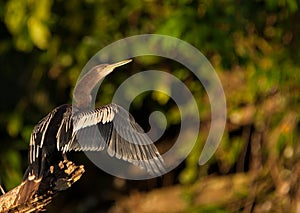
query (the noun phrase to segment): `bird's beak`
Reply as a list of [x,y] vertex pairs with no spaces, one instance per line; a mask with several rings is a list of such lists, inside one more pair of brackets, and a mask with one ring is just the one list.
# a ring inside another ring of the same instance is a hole
[[116,68],[117,67],[119,67],[126,64],[131,62],[133,60],[131,59],[127,59],[129,60],[124,60],[116,63],[107,65],[107,67],[106,68],[110,70],[112,70]]

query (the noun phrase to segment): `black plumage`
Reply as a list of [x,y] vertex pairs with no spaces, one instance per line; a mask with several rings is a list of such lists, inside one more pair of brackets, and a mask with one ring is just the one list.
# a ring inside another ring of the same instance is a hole
[[99,81],[115,69],[114,68],[130,62],[132,60],[128,60],[113,64],[106,64],[97,66],[84,75],[74,89],[74,105],[65,104],[56,108],[46,116],[35,126],[30,138],[29,161],[29,165],[24,175],[24,180],[32,181],[37,188],[37,183],[41,181],[45,172],[49,172],[51,166],[66,158],[66,153],[70,151],[102,151],[106,150],[109,155],[129,162],[137,166],[146,170],[149,174],[160,175],[164,170],[164,164],[163,160],[155,146],[130,114],[120,106],[112,103],[95,109],[90,109],[91,101],[91,92]]
[[58,163],[67,152],[72,151],[99,151],[106,150],[110,156],[127,161],[146,170],[152,174],[159,174],[164,171],[163,160],[156,148],[152,143],[150,139],[127,111],[120,106],[113,104],[106,105],[93,110],[89,110],[72,112],[72,105],[65,104],[56,108],[40,121],[35,127],[31,136],[30,142],[29,159],[29,166],[27,178],[32,179],[41,177],[45,168],[49,168],[50,164]]

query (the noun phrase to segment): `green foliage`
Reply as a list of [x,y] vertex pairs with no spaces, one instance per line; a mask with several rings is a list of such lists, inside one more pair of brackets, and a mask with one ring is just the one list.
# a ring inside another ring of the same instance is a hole
[[[88,60],[101,48],[119,39],[133,35],[147,33],[159,33],[178,37],[195,46],[210,60],[220,77],[226,93],[228,117],[228,125],[220,146],[213,159],[199,169],[198,161],[208,130],[210,115],[209,101],[200,83],[182,66],[157,57],[137,57],[129,71],[112,74],[109,80],[102,83],[97,104],[104,104],[110,102],[115,90],[122,81],[136,72],[147,69],[165,70],[184,82],[196,98],[203,127],[200,132],[198,142],[185,162],[185,168],[180,171],[179,182],[188,186],[200,176],[215,173],[225,175],[235,170],[239,161],[244,156],[250,155],[246,170],[253,167],[254,159],[259,158],[262,170],[266,173],[270,173],[269,162],[276,162],[279,171],[293,171],[294,165],[299,157],[299,127],[300,79],[299,60],[300,56],[299,29],[297,28],[299,20],[299,4],[298,0],[232,1],[196,1],[192,0],[142,1],[107,1],[81,0],[72,2],[56,0],[9,0],[0,3],[1,31],[0,49],[1,71],[0,75],[1,83],[0,130],[1,134],[0,151],[0,179],[7,189],[20,183],[26,165],[28,144],[31,130],[38,121],[57,105],[71,101],[72,91],[81,70]],[[180,124],[180,113],[170,98],[161,92],[156,91],[136,97],[132,105],[133,113],[139,113],[142,109],[149,113],[154,109],[165,113],[168,122],[167,137],[171,142],[176,136],[173,131],[174,126]],[[220,207],[194,207],[191,201],[191,212],[227,212]],[[159,87],[169,90],[169,85],[162,79],[156,83]],[[130,89],[125,99],[131,95]]]
[[52,1],[50,0],[34,1],[23,1],[9,0],[6,5],[5,15],[4,17],[5,23],[8,29],[13,36],[14,42],[17,49],[24,51],[30,51],[35,46],[41,49],[47,49],[51,35],[50,30],[48,26],[48,22],[50,21]]
[[7,189],[11,189],[20,183],[20,179],[22,178],[21,168],[21,164],[22,160],[20,154],[17,150],[10,149],[5,152],[6,153],[1,153],[0,166],[1,164],[1,171],[4,171],[1,175],[1,183],[3,183]]

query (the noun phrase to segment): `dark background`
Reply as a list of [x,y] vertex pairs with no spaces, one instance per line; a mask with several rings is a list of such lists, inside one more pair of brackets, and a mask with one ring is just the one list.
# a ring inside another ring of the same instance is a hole
[[[171,73],[182,80],[193,93],[197,101],[201,118],[201,126],[198,143],[187,159],[173,171],[159,178],[143,181],[129,181],[116,178],[105,173],[89,162],[82,153],[70,153],[69,158],[77,163],[84,164],[86,171],[81,180],[70,189],[56,197],[53,203],[49,205],[49,212],[111,212],[210,212],[257,211],[295,212],[299,205],[300,195],[299,186],[300,164],[299,127],[300,70],[299,66],[300,52],[299,4],[297,0],[233,1],[195,1],[191,0],[173,1],[147,1],[87,0],[69,1],[55,0],[27,1],[12,0],[0,2],[0,101],[0,184],[8,191],[20,183],[27,164],[27,151],[31,132],[35,124],[56,106],[72,102],[72,90],[82,69],[89,59],[102,48],[119,39],[134,35],[149,33],[157,33],[173,36],[190,43],[200,50],[212,64],[220,77],[226,94],[228,115],[226,130],[218,150],[210,161],[200,168],[197,163],[210,123],[209,101],[200,83],[192,74],[177,63],[159,57],[135,59],[132,63],[111,74],[101,86],[102,90],[98,94],[97,106],[109,103],[117,87],[128,77],[142,70],[156,69]],[[164,112],[168,120],[168,129],[157,145],[161,151],[171,146],[177,135],[180,117],[172,100],[156,92],[149,92],[137,97],[131,107],[131,112],[139,123],[145,128],[149,128],[148,120],[146,116],[156,109]],[[157,198],[151,207],[146,205],[149,193]],[[174,204],[165,208],[163,203],[174,200]],[[173,190],[180,193],[180,197],[175,193],[167,193]]]

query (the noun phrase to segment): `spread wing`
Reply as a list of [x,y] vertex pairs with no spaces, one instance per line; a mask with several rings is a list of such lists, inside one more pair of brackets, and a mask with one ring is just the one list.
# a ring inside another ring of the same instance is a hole
[[[44,162],[49,154],[56,151],[56,147],[55,138],[55,134],[58,128],[57,126],[62,118],[66,110],[72,107],[69,105],[62,105],[57,107],[41,120],[39,122],[34,128],[30,138],[29,159],[29,171],[27,171],[32,178],[36,178],[40,177],[43,170]],[[24,178],[27,176],[25,174]]]
[[72,109],[68,109],[65,114],[57,134],[57,148],[63,152],[67,152],[72,150],[77,151],[96,151],[107,150],[107,152],[110,156],[127,161],[141,168],[145,169],[152,174],[160,174],[165,171],[163,159],[149,137],[144,132],[142,128],[136,123],[131,115],[123,108],[115,104],[110,104],[90,111],[78,112],[72,115]]

